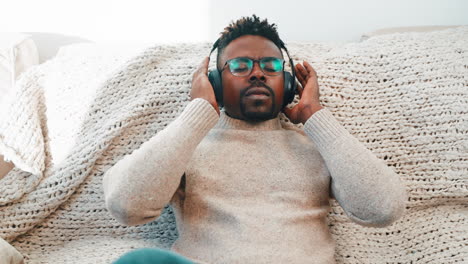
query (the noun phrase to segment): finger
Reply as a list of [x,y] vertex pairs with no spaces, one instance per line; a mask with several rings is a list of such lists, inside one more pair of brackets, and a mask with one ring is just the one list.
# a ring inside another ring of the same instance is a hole
[[308,75],[308,73],[306,69],[300,64],[297,64],[296,67],[298,71],[300,74],[301,75],[304,77]]
[[302,98],[303,90],[302,86],[298,84],[297,87],[298,92],[299,94],[299,98]]
[[303,62],[303,63],[307,70],[310,75],[310,72],[312,77],[317,77],[317,75],[315,69],[306,61]]
[[301,66],[300,63],[297,63],[295,66],[295,70],[299,73],[297,74],[301,74],[299,66],[300,67]]
[[205,57],[201,63],[198,67],[195,73],[201,74],[205,74],[206,76],[209,62],[209,57]]
[[300,63],[298,67],[302,77],[303,77],[305,83],[306,81],[307,83],[309,73]]
[[207,74],[208,73],[209,59],[210,59],[208,55],[203,61],[202,65],[202,69],[201,70],[203,74]]
[[317,76],[314,69],[312,67],[307,61],[304,61],[304,66],[307,68],[303,68],[303,72],[308,72],[306,77],[304,77],[306,81],[305,81],[307,85],[303,85],[303,91],[302,89],[301,99],[307,101],[311,99],[314,95],[316,91],[317,90],[313,88],[317,86]]
[[305,88],[306,82],[302,76],[303,75],[298,75],[297,77],[299,81],[303,88],[304,86]]
[[299,78],[301,84],[304,89],[307,85],[307,76],[305,76],[301,75]]
[[305,87],[306,82],[305,81],[304,76],[300,70],[298,65],[296,68],[297,69],[296,72],[297,73],[296,76],[303,87],[304,85]]

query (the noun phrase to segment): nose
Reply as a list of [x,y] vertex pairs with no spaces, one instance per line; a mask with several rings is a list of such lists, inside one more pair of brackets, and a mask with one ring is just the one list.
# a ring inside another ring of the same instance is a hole
[[252,72],[251,72],[249,80],[252,81],[256,80],[257,79],[262,81],[266,81],[265,75],[263,71],[261,69],[259,62],[254,62],[253,69],[252,67]]

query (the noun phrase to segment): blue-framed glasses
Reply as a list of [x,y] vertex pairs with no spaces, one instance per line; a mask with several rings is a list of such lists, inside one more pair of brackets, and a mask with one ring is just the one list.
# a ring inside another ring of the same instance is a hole
[[254,63],[258,62],[263,73],[270,76],[275,76],[280,74],[283,72],[284,66],[285,61],[283,59],[274,57],[265,57],[258,60],[253,59],[246,57],[239,57],[227,60],[220,72],[222,72],[225,68],[227,64],[230,71],[233,75],[241,77],[248,76],[251,72],[253,68]]

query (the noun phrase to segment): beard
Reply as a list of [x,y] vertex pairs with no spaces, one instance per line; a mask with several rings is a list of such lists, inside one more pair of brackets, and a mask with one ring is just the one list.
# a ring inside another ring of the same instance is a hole
[[271,88],[263,84],[258,86],[264,87],[269,90],[270,94],[269,98],[265,100],[263,99],[251,99],[246,97],[245,94],[248,89],[244,89],[241,93],[240,98],[241,98],[240,103],[240,109],[243,116],[250,121],[258,122],[261,121],[265,121],[276,117],[275,113],[276,105],[275,94]]

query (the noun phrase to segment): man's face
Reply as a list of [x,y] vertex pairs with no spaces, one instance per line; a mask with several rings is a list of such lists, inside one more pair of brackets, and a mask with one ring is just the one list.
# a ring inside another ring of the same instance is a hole
[[[261,69],[259,63],[255,62],[250,74],[244,77],[234,76],[229,70],[228,64],[222,72],[223,98],[224,108],[226,112],[230,117],[256,122],[275,118],[281,110],[283,101],[284,87],[284,73],[274,76],[266,75]],[[218,69],[221,69],[227,60],[239,57],[247,57],[258,60],[264,57],[272,57],[283,58],[281,51],[273,42],[261,36],[253,35],[244,35],[232,41],[225,48],[218,62]],[[269,95],[260,95],[256,94],[246,95],[247,91],[254,87],[262,87],[268,90]]]

